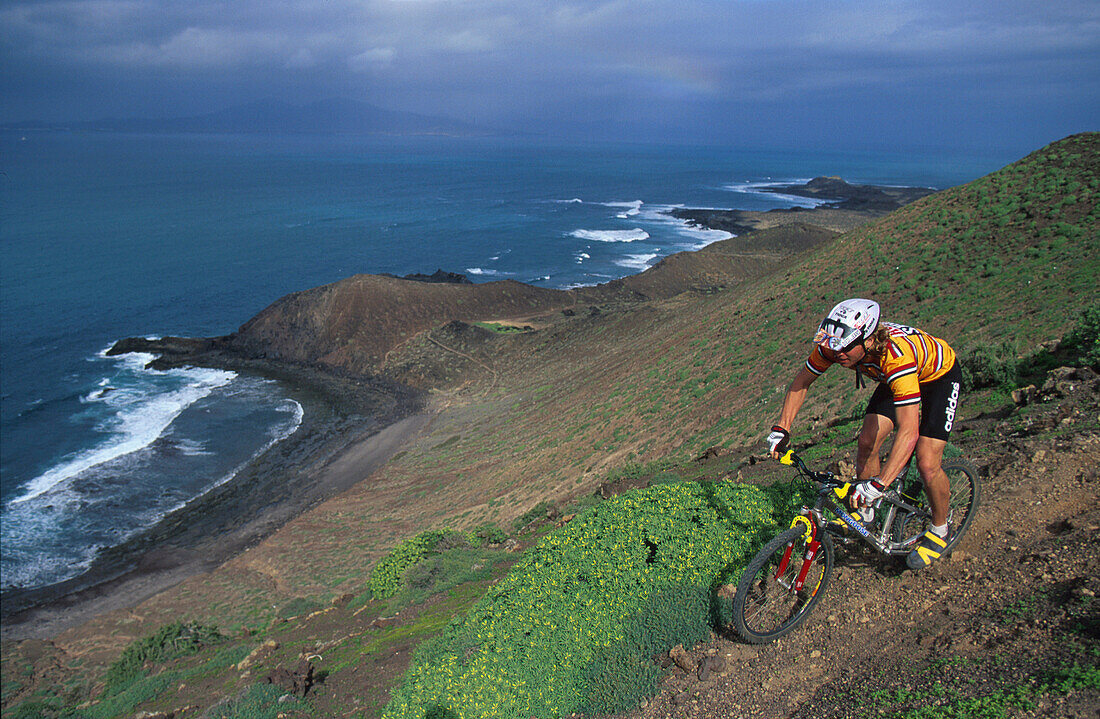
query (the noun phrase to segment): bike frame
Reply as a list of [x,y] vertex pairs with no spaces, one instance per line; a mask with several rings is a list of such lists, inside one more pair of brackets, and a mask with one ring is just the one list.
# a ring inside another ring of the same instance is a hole
[[[905,501],[898,491],[889,488],[880,499],[879,510],[885,509],[885,516],[880,523],[880,530],[874,535],[837,500],[846,497],[851,485],[830,472],[813,472],[791,449],[780,459],[781,463],[794,467],[805,478],[817,485],[817,500],[813,507],[803,507],[799,515],[791,523],[792,528],[800,524],[806,525],[807,552],[794,590],[802,589],[802,582],[820,547],[818,532],[824,528],[840,541],[847,543],[849,538],[837,534],[825,519],[824,510],[828,509],[834,514],[853,532],[881,553],[891,555],[907,554],[919,539],[919,535],[906,542],[895,542],[890,539],[893,526],[899,510],[920,518],[930,518],[928,511]],[[778,575],[786,570],[793,545],[788,548],[780,564]]]

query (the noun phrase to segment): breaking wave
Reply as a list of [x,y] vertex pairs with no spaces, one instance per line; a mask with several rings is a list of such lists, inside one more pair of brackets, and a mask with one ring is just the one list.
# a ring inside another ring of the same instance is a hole
[[142,374],[153,372],[143,368],[154,356],[145,354],[131,354],[121,358],[122,371],[112,378],[104,378],[97,389],[82,398],[84,404],[103,404],[96,429],[107,436],[95,446],[70,455],[27,483],[24,493],[12,499],[11,504],[18,504],[32,499],[92,468],[147,447],[157,440],[171,423],[189,406],[227,384],[237,376],[234,372],[219,370],[190,368],[169,370],[157,375],[174,381],[176,387],[168,391],[159,383],[142,381]]
[[647,253],[645,254],[637,254],[627,255],[616,260],[614,264],[624,267],[641,271],[649,268],[658,255],[657,253]]
[[585,240],[613,243],[632,242],[650,239],[649,233],[640,228],[634,228],[629,230],[594,230],[580,229],[570,232],[569,236]]

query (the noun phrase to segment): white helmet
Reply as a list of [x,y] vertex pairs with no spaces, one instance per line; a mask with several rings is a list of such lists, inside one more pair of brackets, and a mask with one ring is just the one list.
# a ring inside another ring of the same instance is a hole
[[835,306],[821,323],[813,342],[834,351],[842,351],[869,337],[876,330],[880,316],[880,308],[877,302],[865,299],[854,298],[843,301]]

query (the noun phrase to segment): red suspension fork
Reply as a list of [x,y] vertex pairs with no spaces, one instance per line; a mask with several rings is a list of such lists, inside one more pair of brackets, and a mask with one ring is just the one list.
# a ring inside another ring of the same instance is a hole
[[[821,544],[816,539],[816,525],[807,512],[795,518],[792,524],[792,528],[801,524],[807,524],[807,536],[813,537],[809,546],[813,554],[806,561],[811,562],[816,553],[817,547]],[[773,578],[778,581],[784,574],[788,568],[795,544],[799,542],[797,538],[788,544],[777,567]],[[799,583],[795,591],[801,588],[801,584],[808,570],[806,565],[801,570],[799,577]]]
[[792,553],[793,547],[795,542],[793,541],[787,545],[782,558],[777,567],[774,575],[774,579],[778,580],[785,572],[788,566]]
[[[815,538],[809,544],[799,573],[794,585],[794,592],[801,591],[804,584],[811,565],[816,557],[822,542]],[[789,555],[792,547],[788,547],[787,554]]]

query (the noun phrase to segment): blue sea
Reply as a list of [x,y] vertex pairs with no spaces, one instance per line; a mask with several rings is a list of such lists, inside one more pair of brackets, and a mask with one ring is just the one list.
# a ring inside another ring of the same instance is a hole
[[554,289],[596,284],[643,270],[670,253],[698,248],[729,235],[690,227],[666,214],[674,206],[761,210],[814,203],[761,191],[769,185],[835,174],[855,183],[948,187],[970,181],[1016,159],[933,152],[851,153],[641,145],[566,145],[534,139],[79,134],[0,132],[0,585],[27,588],[49,585],[81,574],[99,551],[133,537],[191,499],[233,478],[252,458],[295,431],[304,416],[301,405],[273,381],[209,369],[145,370],[146,356],[105,357],[114,341],[131,336],[208,336],[228,334],[280,296],[361,273],[461,272],[477,283],[509,278]]

